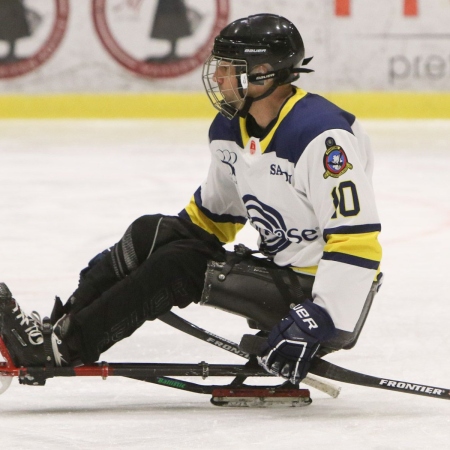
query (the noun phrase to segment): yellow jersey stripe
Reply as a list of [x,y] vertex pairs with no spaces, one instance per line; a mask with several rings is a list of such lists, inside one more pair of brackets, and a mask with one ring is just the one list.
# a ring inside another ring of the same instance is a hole
[[222,243],[228,243],[233,241],[238,231],[242,229],[244,225],[240,223],[233,223],[227,222],[219,223],[212,220],[205,215],[198,207],[195,202],[194,197],[192,197],[190,202],[185,209],[191,221],[208,232],[215,235]]
[[[280,124],[296,103],[306,96],[307,92],[299,88],[295,88],[296,90],[295,94],[291,97],[290,97],[281,110],[279,114],[278,119],[276,123],[268,134],[260,143],[262,153],[264,153],[271,141],[273,136]],[[246,124],[246,119],[241,117],[239,120],[241,135],[244,148],[249,141],[250,137],[247,131]]]
[[317,272],[318,268],[318,266],[311,266],[309,267],[291,267],[291,269],[295,272],[301,273],[304,274],[311,275],[315,276]]
[[332,234],[328,235],[327,243],[324,248],[324,252],[337,253],[345,254],[373,261],[381,262],[382,252],[381,246],[378,241],[379,231],[356,234]]

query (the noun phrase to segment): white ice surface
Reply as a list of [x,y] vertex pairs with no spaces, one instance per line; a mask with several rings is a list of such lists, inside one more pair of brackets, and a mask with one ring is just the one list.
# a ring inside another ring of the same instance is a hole
[[[76,286],[79,271],[93,255],[118,241],[129,224],[138,216],[148,213],[176,214],[184,206],[204,176],[209,162],[206,121],[12,121],[0,121],[0,279],[7,283],[24,310],[49,314],[55,294],[66,300]],[[337,450],[450,449],[450,402],[411,395],[343,384],[338,400],[312,389],[313,404],[305,408],[267,409],[225,409],[212,406],[207,395],[194,394],[126,379],[50,379],[45,387],[20,386],[16,379],[0,399],[0,449],[111,449],[328,449]],[[375,184],[382,224],[384,286],[378,295],[357,347],[329,356],[330,361],[353,370],[384,377],[450,388],[450,273],[448,261],[450,253],[450,121],[365,121],[376,151]],[[102,356],[106,361],[242,363],[241,359],[156,322],[148,323]],[[245,320],[194,304],[179,315],[236,342],[248,329]],[[254,247],[255,234],[245,228],[239,240]]]

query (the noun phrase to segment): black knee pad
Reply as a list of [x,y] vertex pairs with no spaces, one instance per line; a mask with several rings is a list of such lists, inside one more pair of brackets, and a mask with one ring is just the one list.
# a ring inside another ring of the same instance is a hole
[[121,240],[115,245],[112,251],[113,257],[119,273],[126,275],[134,270],[160,248],[172,242],[183,240],[197,239],[206,243],[208,247],[213,248],[221,252],[223,251],[220,243],[217,238],[196,225],[188,221],[177,216],[168,216],[158,214],[154,215],[145,215],[138,218],[129,226]]
[[209,261],[206,274],[201,304],[214,307],[247,318],[250,328],[269,331],[283,318],[288,314],[290,308],[307,298],[311,298],[311,293],[314,277],[295,273],[293,271],[280,268],[268,260],[251,256],[236,259],[236,254],[228,252],[226,262]]

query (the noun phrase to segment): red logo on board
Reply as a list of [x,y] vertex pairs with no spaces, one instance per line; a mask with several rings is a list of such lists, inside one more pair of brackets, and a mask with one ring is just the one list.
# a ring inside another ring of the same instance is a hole
[[152,78],[164,78],[177,77],[190,72],[202,65],[211,52],[214,39],[228,23],[229,7],[229,0],[205,0],[202,4],[181,0],[93,0],[93,17],[96,30],[105,48],[116,61],[124,67],[139,75]]
[[20,0],[0,0],[0,43],[2,44],[0,52],[0,78],[11,78],[23,75],[36,69],[51,57],[61,42],[66,30],[69,12],[69,0],[42,0],[38,2],[32,1],[24,2]]

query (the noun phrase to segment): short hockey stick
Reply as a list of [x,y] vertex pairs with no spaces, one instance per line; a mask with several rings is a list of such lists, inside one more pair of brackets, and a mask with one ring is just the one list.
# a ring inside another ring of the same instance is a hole
[[163,322],[183,332],[229,352],[250,360],[250,354],[240,349],[238,344],[216,335],[191,323],[172,312],[169,312],[157,318]]
[[[316,356],[312,361],[308,372],[328,379],[351,384],[411,394],[450,400],[450,389],[426,385],[370,376],[342,368]],[[257,354],[260,347],[262,337],[251,335],[245,335],[240,345],[252,354]]]
[[[185,333],[237,355],[238,355],[250,360],[250,354],[240,349],[239,345],[233,342],[212,333],[195,325],[172,312],[169,312],[159,317],[160,320],[169,325]],[[303,379],[302,383],[314,388],[327,394],[334,398],[337,398],[340,392],[341,388],[314,378],[310,375]]]

